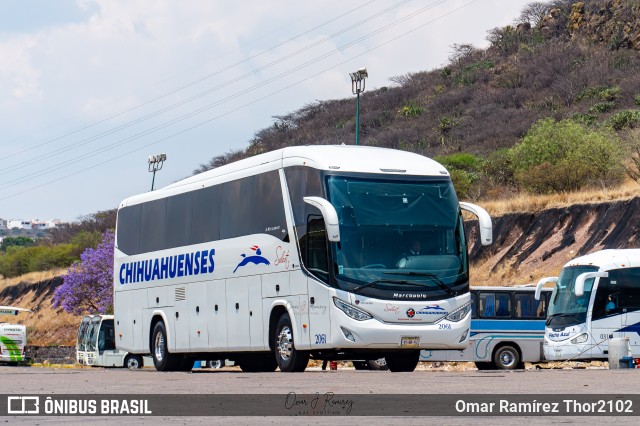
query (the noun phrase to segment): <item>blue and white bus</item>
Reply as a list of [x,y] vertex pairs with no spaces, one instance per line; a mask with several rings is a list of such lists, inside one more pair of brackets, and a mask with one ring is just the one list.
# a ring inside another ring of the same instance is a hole
[[543,362],[542,352],[548,301],[551,291],[546,289],[541,292],[540,300],[535,299],[535,288],[524,286],[512,287],[471,287],[472,314],[470,338],[466,348],[462,350],[422,350],[420,361],[449,361],[474,362],[479,370],[524,368],[524,362]]
[[[304,371],[310,358],[326,360],[377,359],[385,356],[390,371],[413,371],[418,362],[420,349],[466,348],[470,319],[468,259],[461,208],[478,215],[481,244],[491,243],[491,218],[481,207],[458,202],[448,171],[439,163],[414,153],[369,147],[341,145],[292,147],[266,153],[211,170],[154,191],[128,198],[119,205],[115,250],[114,293],[116,347],[134,354],[151,354],[158,370],[190,370],[194,360],[230,359],[246,371]],[[408,252],[418,242],[422,249],[418,252]]]
[[544,353],[546,360],[595,360],[608,358],[608,339],[628,337],[632,354],[636,358],[640,357],[640,249],[600,250],[571,260],[562,269],[559,276],[544,278],[538,282],[538,289],[542,289],[546,282],[555,283],[549,305],[548,316],[546,323]]

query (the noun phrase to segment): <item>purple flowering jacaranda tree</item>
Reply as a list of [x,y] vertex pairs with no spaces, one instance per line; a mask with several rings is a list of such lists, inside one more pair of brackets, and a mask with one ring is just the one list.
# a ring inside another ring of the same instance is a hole
[[114,233],[108,230],[103,234],[102,242],[95,248],[87,248],[81,255],[81,260],[74,263],[63,277],[63,284],[57,288],[53,297],[53,308],[61,307],[67,312],[78,315],[88,312],[93,314],[113,312],[113,275],[114,253]]

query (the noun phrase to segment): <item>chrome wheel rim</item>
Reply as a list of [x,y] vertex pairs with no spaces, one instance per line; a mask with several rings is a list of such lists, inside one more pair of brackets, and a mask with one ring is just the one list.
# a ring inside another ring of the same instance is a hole
[[515,361],[515,357],[513,353],[512,352],[507,350],[508,351],[503,351],[500,355],[500,361],[503,366],[508,367],[512,366],[513,365]]
[[154,351],[154,355],[155,359],[159,362],[162,362],[164,358],[165,354],[165,344],[164,337],[163,333],[157,333],[155,338]]
[[292,343],[293,341],[291,329],[287,326],[284,326],[281,330],[277,338],[277,345],[280,356],[284,361],[288,360],[291,356],[293,347]]
[[139,368],[139,364],[137,359],[134,357],[132,357],[128,359],[127,366],[130,369],[135,369]]

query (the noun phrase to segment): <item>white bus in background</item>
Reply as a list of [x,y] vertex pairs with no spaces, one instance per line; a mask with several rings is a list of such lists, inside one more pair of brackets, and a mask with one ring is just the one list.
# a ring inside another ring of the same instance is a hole
[[592,360],[608,358],[608,339],[629,337],[631,351],[634,357],[640,357],[640,249],[620,249],[598,251],[572,260],[563,267],[558,277],[551,277],[540,280],[537,287],[538,293],[547,282],[555,283],[549,304],[545,333],[544,355],[547,360]]
[[[25,350],[27,342],[27,330],[25,325],[21,324],[6,323],[0,320],[0,362],[6,362],[12,364],[17,364],[26,361],[25,354]],[[30,310],[22,308],[10,306],[0,306],[0,316],[9,315],[16,316],[21,312],[31,312]]]
[[78,329],[76,351],[76,359],[79,364],[84,365],[102,367],[125,367],[131,369],[135,369],[142,368],[144,364],[142,356],[118,350],[115,346],[114,315],[86,315],[82,320]]
[[[119,206],[115,243],[114,296],[116,347],[138,355],[151,353],[157,370],[190,370],[194,360],[233,359],[245,371],[304,371],[310,358],[322,360],[385,359],[390,371],[414,371],[421,349],[463,348],[467,346],[470,318],[468,257],[461,208],[478,215],[482,245],[491,243],[491,221],[486,211],[469,203],[459,203],[448,172],[443,166],[423,156],[395,150],[345,145],[290,147],[249,158],[182,180],[165,188],[125,199]],[[418,255],[408,252],[417,240],[422,247]]]
[[538,363],[544,360],[542,355],[545,329],[545,323],[550,289],[543,289],[538,301],[534,296],[536,288],[527,286],[499,287],[471,287],[472,313],[470,339],[467,347],[462,350],[422,350],[420,361],[474,362],[479,370],[490,370],[495,369],[510,370],[524,367],[524,362]]

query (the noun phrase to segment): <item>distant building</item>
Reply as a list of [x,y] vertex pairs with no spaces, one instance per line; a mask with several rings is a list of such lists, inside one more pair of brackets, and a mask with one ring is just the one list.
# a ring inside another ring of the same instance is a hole
[[0,229],[7,229],[7,220],[0,218]]
[[7,228],[10,229],[25,229],[29,230],[32,229],[32,222],[30,221],[26,221],[19,219],[12,219],[7,221]]

